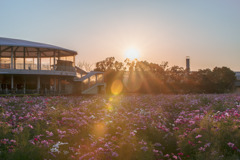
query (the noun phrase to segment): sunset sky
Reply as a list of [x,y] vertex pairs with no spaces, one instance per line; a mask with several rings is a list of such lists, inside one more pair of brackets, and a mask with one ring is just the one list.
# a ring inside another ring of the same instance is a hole
[[46,43],[74,50],[78,52],[77,60],[85,61],[92,63],[105,59],[107,57],[113,56],[120,61],[124,61],[126,52],[129,48],[133,48],[139,52],[139,60],[146,60],[150,62],[160,63],[163,61],[168,61],[170,66],[174,65],[178,65],[185,68],[185,57],[190,55],[191,61],[191,70],[195,70],[207,68],[211,69],[216,66],[226,66],[235,71],[240,71],[240,1],[238,0],[166,0],[71,0],[0,0],[0,37],[14,38]]

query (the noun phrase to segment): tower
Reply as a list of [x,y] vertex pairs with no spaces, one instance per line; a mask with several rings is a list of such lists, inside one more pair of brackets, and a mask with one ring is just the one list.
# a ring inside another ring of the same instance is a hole
[[190,72],[190,57],[188,55],[186,58],[186,71],[189,72]]

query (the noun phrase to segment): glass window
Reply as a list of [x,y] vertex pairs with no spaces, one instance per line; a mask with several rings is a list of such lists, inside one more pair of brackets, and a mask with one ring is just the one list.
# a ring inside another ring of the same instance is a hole
[[3,69],[10,69],[11,65],[11,58],[1,58],[1,63],[0,68]]

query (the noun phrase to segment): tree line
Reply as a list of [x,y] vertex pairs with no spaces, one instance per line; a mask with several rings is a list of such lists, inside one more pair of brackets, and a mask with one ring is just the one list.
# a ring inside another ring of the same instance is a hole
[[168,62],[163,62],[160,64],[152,63],[145,61],[139,61],[136,59],[132,61],[127,59],[123,62],[119,62],[113,57],[109,57],[104,60],[96,63],[95,71],[100,71],[104,72],[104,80],[107,86],[107,93],[111,93],[111,86],[115,80],[120,80],[123,85],[123,91],[121,92],[130,93],[172,93],[176,94],[181,93],[181,94],[192,93],[224,93],[233,91],[234,87],[234,83],[236,79],[235,74],[230,68],[224,67],[216,67],[213,69],[202,69],[195,71],[190,72],[183,68],[175,65],[170,67],[168,66]]

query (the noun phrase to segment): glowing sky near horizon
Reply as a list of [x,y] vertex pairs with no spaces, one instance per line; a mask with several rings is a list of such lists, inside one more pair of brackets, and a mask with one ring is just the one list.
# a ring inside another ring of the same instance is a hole
[[124,60],[126,50],[133,45],[140,54],[139,59],[157,63],[164,61],[168,61],[170,66],[177,65],[185,68],[185,57],[190,55],[191,63],[191,70],[226,66],[235,71],[240,71],[240,0],[203,0],[199,1],[185,0],[178,1],[168,0],[90,0],[86,1],[80,0],[33,0],[0,0],[0,37],[5,37],[21,39],[51,44],[78,51],[78,60],[93,63],[104,59],[113,55],[119,62]]

